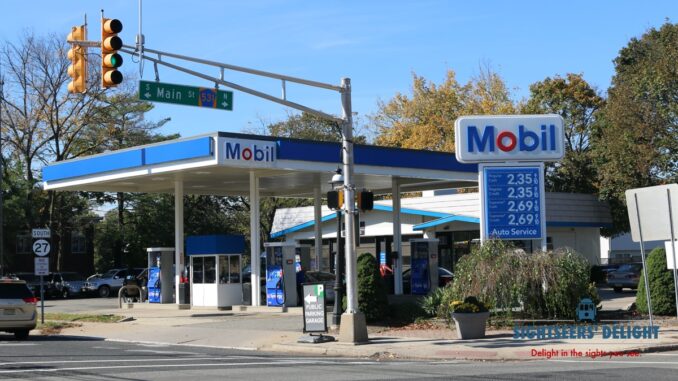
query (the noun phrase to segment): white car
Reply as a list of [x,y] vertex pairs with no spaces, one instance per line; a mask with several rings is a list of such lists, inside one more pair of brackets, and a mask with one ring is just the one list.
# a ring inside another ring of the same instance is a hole
[[13,333],[16,339],[20,340],[24,340],[28,338],[30,330],[34,329],[37,324],[37,319],[36,304],[38,300],[29,289],[25,281],[5,278],[0,279],[0,331]]

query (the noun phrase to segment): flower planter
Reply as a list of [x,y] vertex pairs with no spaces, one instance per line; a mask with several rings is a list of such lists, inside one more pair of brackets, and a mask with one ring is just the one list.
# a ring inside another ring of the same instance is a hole
[[489,312],[469,313],[456,313],[452,312],[452,318],[455,322],[458,337],[462,340],[476,339],[485,337],[485,331],[487,319],[489,318]]

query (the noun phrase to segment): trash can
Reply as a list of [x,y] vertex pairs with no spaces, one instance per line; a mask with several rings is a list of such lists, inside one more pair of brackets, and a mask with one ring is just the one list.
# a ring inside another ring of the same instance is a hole
[[179,286],[179,304],[190,304],[190,284],[188,283],[180,283]]
[[243,305],[252,305],[251,294],[251,284],[250,282],[246,282],[242,284],[243,300]]

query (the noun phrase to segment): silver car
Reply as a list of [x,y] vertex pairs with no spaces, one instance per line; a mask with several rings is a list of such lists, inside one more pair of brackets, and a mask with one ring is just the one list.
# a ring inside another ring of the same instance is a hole
[[30,330],[34,329],[37,324],[36,304],[38,300],[27,286],[25,281],[6,278],[0,279],[0,331],[13,333],[16,339],[20,340],[24,340],[28,338]]
[[96,277],[91,277],[83,284],[82,291],[84,293],[94,293],[101,297],[108,297],[115,294],[123,285],[123,282],[128,275],[137,276],[145,269],[142,268],[131,269],[131,273],[126,269],[112,269],[100,276]]

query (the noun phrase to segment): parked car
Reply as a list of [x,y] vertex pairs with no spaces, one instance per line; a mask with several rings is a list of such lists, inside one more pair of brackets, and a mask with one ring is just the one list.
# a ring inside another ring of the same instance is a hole
[[63,272],[50,274],[47,291],[45,295],[48,295],[52,297],[56,297],[67,298],[73,296],[80,296],[85,282],[85,277],[75,272]]
[[83,284],[82,291],[84,293],[91,294],[95,294],[101,297],[109,297],[119,290],[122,286],[125,279],[128,275],[137,276],[143,272],[144,268],[135,268],[130,271],[127,269],[112,269],[97,277],[91,277]]
[[607,278],[607,282],[608,286],[613,288],[615,292],[621,292],[623,288],[637,289],[642,269],[642,264],[634,263],[631,264],[626,264],[622,265],[616,270],[608,273]]
[[[454,277],[453,273],[447,269],[442,267],[438,267],[438,287],[443,287],[449,283],[453,282]],[[407,294],[411,293],[411,270],[412,269],[408,268],[403,271],[403,277],[402,275],[403,283],[403,293]]]
[[0,331],[13,333],[16,339],[20,340],[24,340],[28,338],[30,330],[34,329],[37,324],[36,304],[39,299],[35,297],[27,285],[25,281],[16,279],[4,278],[0,280]]
[[[40,296],[40,276],[37,276],[33,273],[17,273],[13,275],[20,280],[24,280],[28,288],[32,291],[35,296]],[[47,281],[47,277],[43,277],[43,288],[46,289],[45,285]]]
[[327,272],[317,271],[304,271],[302,276],[301,281],[298,285],[298,297],[299,305],[303,304],[303,290],[302,283],[323,283],[325,290],[326,303],[333,303],[335,298],[334,283],[335,285],[335,275],[331,273]]

